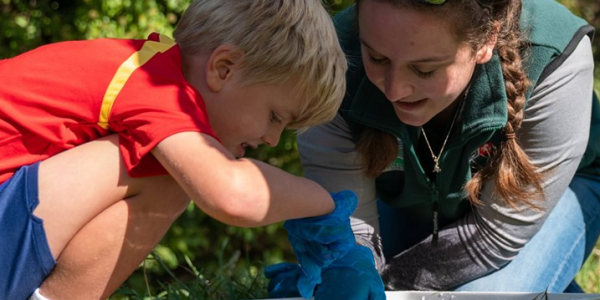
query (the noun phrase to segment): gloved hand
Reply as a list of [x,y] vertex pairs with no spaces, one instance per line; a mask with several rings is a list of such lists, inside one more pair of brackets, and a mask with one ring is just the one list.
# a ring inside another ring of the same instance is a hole
[[273,265],[267,266],[264,271],[264,276],[270,280],[268,286],[269,298],[283,298],[300,297],[297,285],[301,272],[301,267],[295,263],[280,263]]
[[317,288],[315,295],[316,300],[334,299],[355,300],[386,300],[384,284],[376,269],[372,252],[366,247],[359,245],[355,245],[346,255],[341,258],[336,260],[322,272],[322,282]]
[[349,218],[356,207],[357,203],[356,195],[351,191],[344,191],[337,193],[333,193],[332,197],[335,203],[335,208],[333,212],[327,215],[321,216],[289,220],[284,223],[284,227],[288,232],[288,237],[294,251],[301,267],[301,270],[297,284],[298,290],[301,296],[308,299],[313,295],[314,289],[317,284],[321,283],[321,272],[322,268],[329,266],[333,261],[345,255],[351,248],[355,246],[355,239],[350,224]]
[[[315,300],[386,300],[383,282],[376,269],[371,251],[366,247],[358,245],[354,245],[346,255],[334,261],[327,267],[322,270],[322,283],[316,287]],[[297,282],[301,274],[302,270],[298,264],[286,263],[282,263],[270,266],[265,269],[265,276],[271,280],[268,286],[270,298],[298,297],[299,294]]]

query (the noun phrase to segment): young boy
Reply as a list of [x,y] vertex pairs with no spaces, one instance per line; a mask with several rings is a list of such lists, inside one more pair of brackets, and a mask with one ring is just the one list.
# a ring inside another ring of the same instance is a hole
[[0,62],[0,270],[0,299],[25,299],[35,292],[31,299],[105,299],[127,278],[158,242],[191,199],[203,211],[222,222],[237,226],[260,226],[284,220],[330,213],[335,208],[331,196],[314,182],[291,175],[261,162],[242,158],[245,147],[275,146],[284,127],[300,128],[324,122],[334,116],[344,93],[346,63],[329,16],[317,0],[197,0],[187,9],[174,34],[176,42],[154,33],[146,40],[102,39],[51,44]]

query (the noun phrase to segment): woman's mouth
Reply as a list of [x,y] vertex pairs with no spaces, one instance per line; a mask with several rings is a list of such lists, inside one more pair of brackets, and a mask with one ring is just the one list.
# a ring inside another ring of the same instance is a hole
[[415,111],[420,109],[425,105],[427,101],[426,99],[410,102],[406,102],[398,101],[393,102],[394,107],[397,109],[407,112]]

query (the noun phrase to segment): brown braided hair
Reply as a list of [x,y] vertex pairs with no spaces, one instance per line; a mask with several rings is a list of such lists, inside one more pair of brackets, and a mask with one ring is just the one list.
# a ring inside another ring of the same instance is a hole
[[[424,0],[357,0],[357,10],[362,1],[376,1],[389,3],[399,8],[407,8],[437,14],[449,23],[457,39],[471,44],[474,51],[496,37],[496,50],[501,62],[507,97],[508,119],[504,129],[505,139],[493,153],[488,164],[475,174],[465,187],[469,200],[476,205],[481,205],[480,193],[484,183],[493,179],[497,194],[510,206],[519,210],[521,203],[536,209],[541,208],[534,202],[545,199],[542,184],[542,174],[538,172],[538,168],[532,164],[516,138],[516,133],[521,126],[524,117],[525,95],[531,84],[525,72],[522,58],[527,47],[519,27],[519,23],[522,5],[521,0],[448,0],[444,5],[438,6],[427,5]],[[357,142],[357,150],[361,155],[366,174],[374,177],[381,173],[396,157],[398,149],[396,138],[392,135],[373,128],[365,128]]]

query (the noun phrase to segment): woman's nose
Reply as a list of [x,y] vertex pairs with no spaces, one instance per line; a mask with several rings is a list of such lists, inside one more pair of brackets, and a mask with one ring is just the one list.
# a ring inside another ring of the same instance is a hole
[[402,75],[400,71],[395,70],[389,71],[385,79],[385,83],[384,92],[388,100],[392,101],[396,101],[405,98],[413,93],[414,89],[413,85],[410,82],[407,77]]

